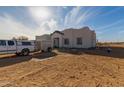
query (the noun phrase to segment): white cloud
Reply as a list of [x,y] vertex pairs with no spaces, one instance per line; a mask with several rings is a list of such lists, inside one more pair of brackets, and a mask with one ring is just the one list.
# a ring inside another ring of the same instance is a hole
[[29,12],[31,14],[32,18],[32,20],[35,20],[39,26],[36,26],[38,27],[31,29],[33,28],[26,26],[28,25],[23,24],[23,22],[19,21],[18,21],[14,18],[11,16],[7,14],[6,13],[4,17],[0,16],[0,39],[11,39],[13,37],[17,37],[22,35],[25,36],[29,37],[29,39],[35,39],[36,34],[37,35],[48,34],[52,32],[57,29],[58,26],[57,21],[52,18],[52,15],[50,11],[47,7],[30,7]]
[[118,34],[124,34],[124,30],[120,31],[118,31]]
[[16,21],[17,20],[13,20],[15,19],[8,15],[5,15],[5,17],[0,17],[0,34],[1,32],[0,37],[2,39],[9,39],[13,37],[16,37],[21,35],[28,36],[31,38],[32,38],[31,34],[33,33],[32,29],[31,29],[27,27],[21,23]]
[[55,19],[49,19],[51,20],[47,21],[42,22],[42,23],[40,27],[41,28],[43,28],[46,32],[50,33],[57,29],[58,28],[57,21],[53,20]]
[[93,12],[93,8],[86,9],[86,8],[81,7],[77,6],[79,7],[75,7],[70,11],[66,14],[64,21],[64,27],[76,27],[74,28],[79,27],[80,27],[80,23],[84,23],[87,19],[88,20],[93,17],[97,15],[98,13],[99,15],[100,10],[98,9],[94,11]]
[[50,19],[52,16],[52,10],[51,12],[50,8],[46,7],[28,7],[29,13],[31,14],[32,18],[33,18],[37,21],[35,22],[42,23],[42,21],[44,21]]
[[[79,23],[84,22],[90,18],[94,16],[95,16],[96,12],[91,12],[93,11],[89,8],[88,10],[83,11],[82,15],[79,16],[76,21],[76,25],[81,24]],[[97,12],[98,12],[98,11],[97,10]]]
[[98,35],[102,35],[104,33],[101,31],[97,31],[96,34]]
[[101,16],[106,16],[116,12],[120,10],[122,7],[118,7],[115,9],[113,9],[102,14]]
[[62,8],[67,9],[68,7],[67,6],[63,6]]
[[[57,27],[58,25],[56,20],[54,19],[53,19],[56,15],[55,14],[52,10],[52,9],[49,8],[51,7],[30,7],[28,9],[31,16],[32,16],[32,20],[33,18],[37,23],[38,25],[39,23],[39,28],[36,29],[39,31],[40,31],[40,35],[43,34],[50,33],[57,29]],[[39,33],[38,34],[39,36]]]
[[71,25],[72,26],[74,26],[76,20],[80,11],[81,7],[74,7],[70,12],[66,14],[64,22],[64,26],[67,27]]
[[56,27],[57,29],[57,22],[53,19],[52,19],[49,21],[42,22],[42,24],[38,27],[34,29],[31,28],[16,20],[11,16],[9,15],[5,15],[5,17],[0,17],[0,39],[11,39],[13,37],[17,37],[22,35],[25,36],[29,37],[29,39],[35,39],[35,36],[38,35],[47,34],[52,32],[52,30],[53,32]]
[[[105,30],[109,29],[109,30],[113,28],[114,27],[119,28],[123,28],[123,26],[121,25],[124,21],[123,19],[120,19],[120,20],[113,22],[114,23],[104,25],[96,29],[99,30]],[[120,24],[120,25],[119,26],[119,24]]]
[[56,21],[53,19],[52,19],[48,22],[47,22],[50,29],[50,31],[52,31],[58,28],[57,25],[57,21]]

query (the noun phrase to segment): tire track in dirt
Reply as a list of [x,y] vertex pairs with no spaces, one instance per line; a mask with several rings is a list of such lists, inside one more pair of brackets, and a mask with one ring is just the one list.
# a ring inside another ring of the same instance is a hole
[[[50,60],[55,57],[49,57],[51,58],[46,58],[42,60],[36,59],[38,60],[35,59],[29,61],[31,62],[28,62],[16,64],[10,67],[7,67],[0,69],[0,72],[4,72],[2,73],[5,74],[3,77],[1,73],[0,76],[1,77],[3,78],[0,78],[0,86],[5,86],[13,82],[14,81],[15,81],[24,77],[33,73],[39,72],[38,71],[42,68],[47,67],[49,67],[49,65],[43,65],[44,64],[40,62]],[[16,66],[17,70],[17,71],[14,70]],[[43,66],[41,67],[39,66],[41,65]],[[27,66],[28,64],[29,68]],[[5,69],[9,68],[8,69],[8,70]],[[35,60],[36,62],[33,61]],[[20,68],[22,69],[17,69]],[[21,73],[16,73],[19,72]],[[38,70],[37,68],[38,66]],[[6,71],[6,75],[5,73]]]
[[[79,55],[75,55],[66,53],[60,53],[60,54],[55,57],[55,58],[47,60],[48,61],[44,60],[41,64],[40,62],[35,62],[37,63],[35,68],[32,72],[28,73],[27,73],[12,81],[2,86],[53,86],[51,87],[56,86],[97,86],[95,87],[104,86],[120,86],[124,84],[123,81],[124,80],[123,77],[122,70],[121,73],[119,72],[123,67],[120,68],[118,63],[114,62],[114,59],[113,59],[106,57],[94,56],[90,56],[86,54]],[[121,78],[118,78],[119,75],[122,75]],[[30,66],[30,65],[31,64],[27,65]],[[34,66],[33,64],[32,67]],[[38,69],[36,69],[37,68],[38,66]],[[112,62],[109,62],[110,61]]]

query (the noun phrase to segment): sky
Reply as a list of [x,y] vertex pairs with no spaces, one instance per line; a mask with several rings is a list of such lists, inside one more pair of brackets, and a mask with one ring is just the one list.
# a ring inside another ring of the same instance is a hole
[[124,7],[118,6],[119,7],[109,6],[96,6],[98,7],[90,6],[61,6],[41,7],[37,7],[39,6],[34,7],[30,7],[16,6],[18,7],[12,6],[9,7],[5,6],[0,6],[0,39],[11,39],[14,37],[22,36],[26,36],[30,39],[35,39],[35,36],[38,35],[49,34],[57,30],[61,31],[68,28],[81,28],[87,26],[92,30],[93,30],[96,32],[97,40],[101,42],[124,42]]

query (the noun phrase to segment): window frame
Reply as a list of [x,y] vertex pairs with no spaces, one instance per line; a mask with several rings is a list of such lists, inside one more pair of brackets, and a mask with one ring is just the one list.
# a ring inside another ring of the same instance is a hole
[[78,45],[82,45],[83,44],[83,40],[82,37],[77,37],[76,40],[76,44]]
[[69,45],[69,39],[68,38],[64,38],[64,45]]

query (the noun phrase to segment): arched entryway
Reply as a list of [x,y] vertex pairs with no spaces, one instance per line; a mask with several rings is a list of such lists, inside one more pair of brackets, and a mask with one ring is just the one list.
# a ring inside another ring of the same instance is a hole
[[54,38],[54,43],[53,47],[55,48],[59,48],[59,38]]

